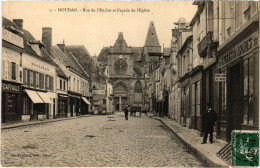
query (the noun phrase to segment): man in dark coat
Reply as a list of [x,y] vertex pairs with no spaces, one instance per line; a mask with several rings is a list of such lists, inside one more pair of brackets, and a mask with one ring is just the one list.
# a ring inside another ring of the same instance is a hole
[[204,135],[202,144],[206,144],[207,142],[208,134],[210,134],[210,140],[209,138],[210,143],[214,143],[213,138],[213,134],[215,123],[217,119],[217,115],[215,110],[211,108],[213,107],[211,105],[209,102],[207,105],[207,112],[205,118],[205,133]]
[[125,116],[125,120],[128,120],[128,106],[126,106],[124,110]]

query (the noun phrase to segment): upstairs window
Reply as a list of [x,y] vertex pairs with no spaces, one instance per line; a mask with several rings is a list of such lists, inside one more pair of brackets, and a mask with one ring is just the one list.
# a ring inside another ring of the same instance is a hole
[[11,65],[11,79],[16,80],[16,63],[12,62]]

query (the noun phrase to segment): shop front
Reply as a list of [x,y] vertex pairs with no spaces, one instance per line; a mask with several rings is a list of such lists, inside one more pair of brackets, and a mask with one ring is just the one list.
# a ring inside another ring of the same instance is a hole
[[85,115],[89,113],[89,107],[91,104],[87,98],[85,97],[81,97],[83,101],[82,100],[81,106],[82,104],[81,110],[82,108],[82,115]]
[[190,106],[191,112],[191,128],[200,131],[202,131],[202,110],[201,106],[202,98],[202,76],[202,71],[203,67],[202,66],[198,66],[192,70],[190,76],[190,80],[191,98],[191,108]]
[[81,113],[81,94],[75,92],[69,91],[68,90],[69,100],[69,109],[70,113],[69,111],[70,117],[72,117],[79,116]]
[[64,94],[62,94],[58,93],[58,115],[57,113],[55,118],[64,118],[68,117],[68,99],[69,101],[68,95]]
[[27,89],[24,89],[25,94],[23,95],[23,99],[24,103],[22,119],[23,121],[30,120],[40,120],[49,119],[49,110],[50,104],[52,104],[53,103],[48,93],[46,92],[39,91]]
[[259,84],[259,64],[258,35],[259,37],[258,29],[259,29],[257,24],[251,24],[235,38],[229,43],[220,50],[218,51],[217,56],[218,60],[217,69],[217,73],[225,77],[220,81],[218,81],[218,89],[216,89],[217,94],[219,102],[218,113],[219,118],[217,132],[217,136],[228,141],[231,139],[231,134],[232,130],[254,130],[258,129],[258,125],[259,121],[258,119],[259,99],[259,88],[258,90]]
[[22,109],[21,107],[23,106],[22,101],[22,93],[21,84],[14,83],[12,82],[2,81],[2,109],[1,107],[2,113],[2,117],[1,119],[2,123],[14,122],[18,122],[21,121]]

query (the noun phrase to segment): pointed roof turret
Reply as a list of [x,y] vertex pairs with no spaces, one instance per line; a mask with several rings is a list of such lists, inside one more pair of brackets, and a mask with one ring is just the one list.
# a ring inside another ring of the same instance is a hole
[[161,52],[161,47],[159,43],[159,39],[158,39],[154,24],[154,23],[155,22],[151,21],[149,26],[147,35],[144,47],[145,47],[148,52],[159,53]]

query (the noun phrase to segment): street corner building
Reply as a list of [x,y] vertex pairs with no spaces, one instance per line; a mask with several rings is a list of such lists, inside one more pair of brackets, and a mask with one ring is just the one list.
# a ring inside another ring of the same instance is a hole
[[117,39],[114,46],[106,47],[103,48],[100,53],[97,60],[99,61],[103,70],[108,77],[109,82],[110,81],[113,88],[113,102],[115,111],[123,111],[123,106],[130,105],[134,110],[140,111],[144,109],[148,109],[150,107],[149,96],[148,98],[149,93],[148,89],[149,81],[150,76],[155,64],[154,62],[159,62],[159,58],[161,55],[161,48],[156,32],[155,27],[153,22],[150,22],[146,39],[144,47],[134,47],[128,46],[123,36],[123,32],[119,32]]

